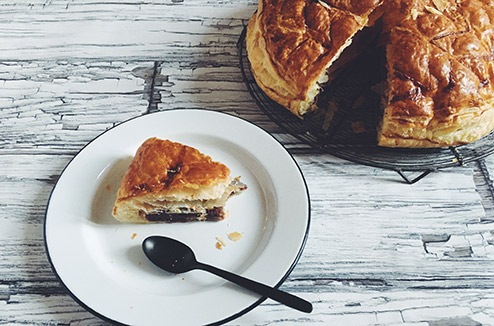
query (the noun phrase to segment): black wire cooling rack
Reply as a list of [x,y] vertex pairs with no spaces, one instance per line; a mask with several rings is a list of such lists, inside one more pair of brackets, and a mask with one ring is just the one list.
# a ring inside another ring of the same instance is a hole
[[[263,112],[286,132],[317,149],[343,159],[362,164],[396,171],[407,183],[415,183],[434,170],[464,165],[494,153],[494,132],[471,144],[446,148],[418,149],[387,148],[378,146],[376,140],[377,133],[376,128],[379,117],[379,104],[380,98],[376,90],[379,86],[381,71],[380,56],[371,51],[363,53],[336,78],[322,95],[327,106],[301,119],[268,97],[258,86],[253,76],[247,56],[245,43],[246,29],[245,27],[238,42],[240,65],[244,81],[252,97]],[[415,174],[419,175],[411,179],[406,174]]]

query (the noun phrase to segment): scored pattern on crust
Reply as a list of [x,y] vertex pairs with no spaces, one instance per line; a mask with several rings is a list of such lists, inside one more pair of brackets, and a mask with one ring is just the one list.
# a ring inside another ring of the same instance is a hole
[[[438,147],[458,145],[472,142],[486,134],[494,127],[492,110],[494,105],[493,39],[494,6],[487,0],[410,0],[364,1],[342,0],[260,0],[258,13],[249,22],[255,21],[256,28],[249,28],[256,33],[247,32],[247,48],[254,76],[260,87],[273,99],[297,115],[302,116],[316,108],[315,102],[321,90],[321,84],[327,80],[327,69],[351,43],[352,37],[362,29],[366,23],[371,24],[383,17],[382,43],[386,44],[389,74],[385,112],[380,127],[379,144],[383,146],[400,147]],[[256,51],[256,44],[262,44],[262,51]],[[257,43],[251,45],[254,33]]]
[[122,201],[134,196],[142,196],[147,193],[160,194],[163,196],[170,192],[171,193],[188,188],[193,189],[206,186],[212,186],[224,182],[229,179],[230,169],[223,164],[212,160],[212,158],[203,154],[196,149],[185,145],[167,140],[163,140],[156,138],[150,138],[143,143],[139,148],[131,164],[124,177],[118,192],[118,201]]
[[[318,79],[320,74],[339,54],[353,35],[364,27],[368,20],[369,14],[381,4],[380,0],[351,1],[347,0],[260,0],[259,9],[255,19],[259,21],[260,30],[271,62],[278,72],[280,78],[296,84],[305,91]],[[302,92],[298,96],[303,97]]]
[[[375,127],[379,118],[377,108],[381,100],[376,92],[381,85],[378,72],[382,58],[378,53],[366,52],[374,56],[359,56],[352,65],[348,65],[335,81],[325,96],[330,103],[329,108],[322,108],[300,119],[277,103],[262,90],[254,77],[251,63],[247,58],[246,27],[238,40],[240,66],[244,83],[253,99],[261,110],[265,114],[285,132],[302,142],[318,150],[355,163],[398,171],[407,183],[415,183],[433,170],[463,166],[483,158],[494,153],[494,132],[470,144],[445,148],[395,149],[377,146],[377,131]],[[420,171],[420,176],[407,175],[406,171]],[[368,85],[377,85],[370,89]]]
[[387,48],[389,93],[388,104],[383,121],[380,139],[380,145],[396,145],[395,140],[424,147],[441,145],[445,146],[472,142],[490,131],[494,126],[493,115],[485,111],[492,110],[493,96],[493,33],[492,26],[494,11],[486,9],[480,1],[451,2],[449,6],[436,0],[432,6],[426,5],[415,8],[413,14],[392,29],[388,38]]

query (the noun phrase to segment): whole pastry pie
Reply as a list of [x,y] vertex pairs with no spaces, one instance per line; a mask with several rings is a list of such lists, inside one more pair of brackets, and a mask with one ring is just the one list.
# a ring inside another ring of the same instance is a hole
[[491,0],[295,0],[259,0],[258,10],[249,21],[246,39],[248,57],[257,83],[266,94],[296,115],[303,118],[307,113],[319,109],[322,89],[333,79],[338,68],[348,64],[355,56],[355,49],[367,39],[366,33],[371,30],[378,33],[380,47],[384,47],[386,73],[385,88],[382,100],[383,108],[378,129],[378,145],[390,147],[445,147],[470,143],[489,133],[494,127],[494,6]]

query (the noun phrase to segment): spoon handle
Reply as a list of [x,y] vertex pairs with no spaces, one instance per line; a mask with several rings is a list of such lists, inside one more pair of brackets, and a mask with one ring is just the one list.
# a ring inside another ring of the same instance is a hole
[[195,268],[210,272],[234,283],[252,291],[272,299],[278,302],[303,312],[310,313],[313,308],[311,303],[301,298],[280,290],[246,278],[207,264],[199,263]]

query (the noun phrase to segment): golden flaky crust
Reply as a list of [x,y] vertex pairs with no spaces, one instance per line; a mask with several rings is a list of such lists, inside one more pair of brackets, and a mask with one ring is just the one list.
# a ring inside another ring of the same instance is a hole
[[213,187],[218,184],[223,183],[229,180],[230,171],[229,168],[221,163],[213,161],[210,157],[203,154],[196,149],[176,142],[154,138],[150,138],[143,143],[138,149],[134,158],[123,179],[117,195],[118,201],[122,201],[132,197],[143,196],[151,193],[156,195],[167,196],[171,194],[188,189],[192,190],[204,187]]
[[230,184],[232,180],[229,168],[223,164],[212,160],[212,158],[203,154],[196,149],[176,142],[154,138],[149,138],[139,147],[124,177],[118,190],[113,212],[114,217],[123,222],[144,223],[150,222],[149,215],[164,210],[173,210],[173,214],[182,212],[184,207],[194,214],[198,205],[205,211],[213,209],[217,206],[221,207],[234,189]]
[[345,47],[349,46],[355,34],[367,25],[382,21],[381,43],[386,47],[386,54],[388,73],[383,116],[378,131],[378,145],[393,147],[442,147],[470,143],[490,132],[494,127],[494,81],[493,56],[494,6],[488,0],[400,0],[366,1],[348,0],[344,1],[314,0],[260,0],[258,9],[249,22],[247,37],[247,49],[253,72],[259,86],[273,99],[300,116],[315,108],[315,101],[321,89],[320,85],[328,79],[327,70]]
[[494,7],[490,4],[474,1],[451,2],[444,0],[440,2],[426,3],[413,9],[413,14],[400,22],[392,29],[387,39],[388,83],[387,105],[385,109],[378,141],[383,146],[426,147],[442,147],[470,143],[490,132],[494,126],[493,97],[494,78],[493,67],[493,39]]
[[336,7],[330,7],[334,4],[310,0],[260,0],[258,10],[249,21],[246,39],[247,52],[256,81],[266,94],[295,114],[301,116],[316,108],[315,101],[322,84],[328,80],[326,70],[350,43],[352,37],[367,24],[369,12],[380,2],[371,0],[359,1],[359,5],[353,5],[354,1],[333,1]]

